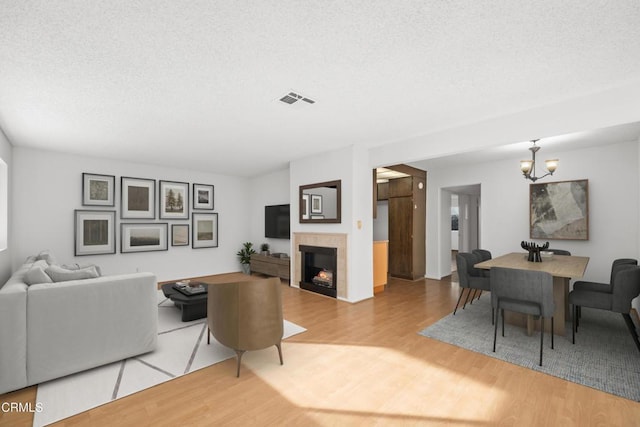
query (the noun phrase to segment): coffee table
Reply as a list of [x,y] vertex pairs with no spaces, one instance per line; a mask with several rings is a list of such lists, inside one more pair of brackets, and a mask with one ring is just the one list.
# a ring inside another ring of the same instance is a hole
[[[191,295],[186,295],[173,288],[174,282],[162,284],[161,289],[166,297],[173,301],[176,306],[181,309],[181,320],[185,322],[207,317],[207,292],[201,294]],[[205,284],[205,289],[207,289],[207,285]]]

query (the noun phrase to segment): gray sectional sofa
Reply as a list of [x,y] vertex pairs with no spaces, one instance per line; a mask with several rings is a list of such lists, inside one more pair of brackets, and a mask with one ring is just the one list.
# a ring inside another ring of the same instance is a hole
[[[154,350],[157,343],[157,279],[151,272],[109,276],[98,276],[90,267],[71,271],[72,267],[62,268],[50,265],[47,260],[30,257],[0,288],[0,394],[134,356]],[[48,270],[57,281],[47,279],[33,280]]]

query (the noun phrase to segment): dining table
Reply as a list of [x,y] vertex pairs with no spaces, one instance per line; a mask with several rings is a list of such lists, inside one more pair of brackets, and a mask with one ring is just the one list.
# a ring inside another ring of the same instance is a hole
[[[553,278],[553,295],[555,308],[554,315],[554,335],[565,335],[565,321],[570,319],[570,312],[568,302],[568,297],[570,280],[582,278],[586,270],[590,257],[554,254],[549,257],[543,257],[541,262],[528,261],[528,253],[514,252],[474,264],[475,268],[489,270],[494,267],[500,267],[533,271],[543,271],[551,274]],[[526,327],[528,334],[532,334],[535,327],[533,317],[516,313],[508,313],[504,320],[508,323]],[[545,330],[550,331],[550,326],[546,325]]]

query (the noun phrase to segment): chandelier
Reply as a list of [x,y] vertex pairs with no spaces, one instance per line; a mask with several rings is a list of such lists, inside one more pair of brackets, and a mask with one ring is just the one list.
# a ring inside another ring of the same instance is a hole
[[539,177],[535,177],[536,153],[541,148],[535,144],[539,139],[531,140],[533,145],[529,149],[532,153],[532,160],[523,160],[520,162],[521,166],[520,167],[525,179],[528,179],[534,182],[549,175],[553,175],[553,174],[557,168],[559,160],[557,159],[545,160],[545,166],[547,170],[547,173]]

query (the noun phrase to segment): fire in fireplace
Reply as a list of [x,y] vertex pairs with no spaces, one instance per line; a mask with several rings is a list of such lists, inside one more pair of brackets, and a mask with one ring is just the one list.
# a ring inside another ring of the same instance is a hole
[[300,245],[299,249],[301,253],[301,275],[300,288],[312,291],[335,298],[337,295],[336,277],[337,255],[337,248],[321,247],[316,246]]

